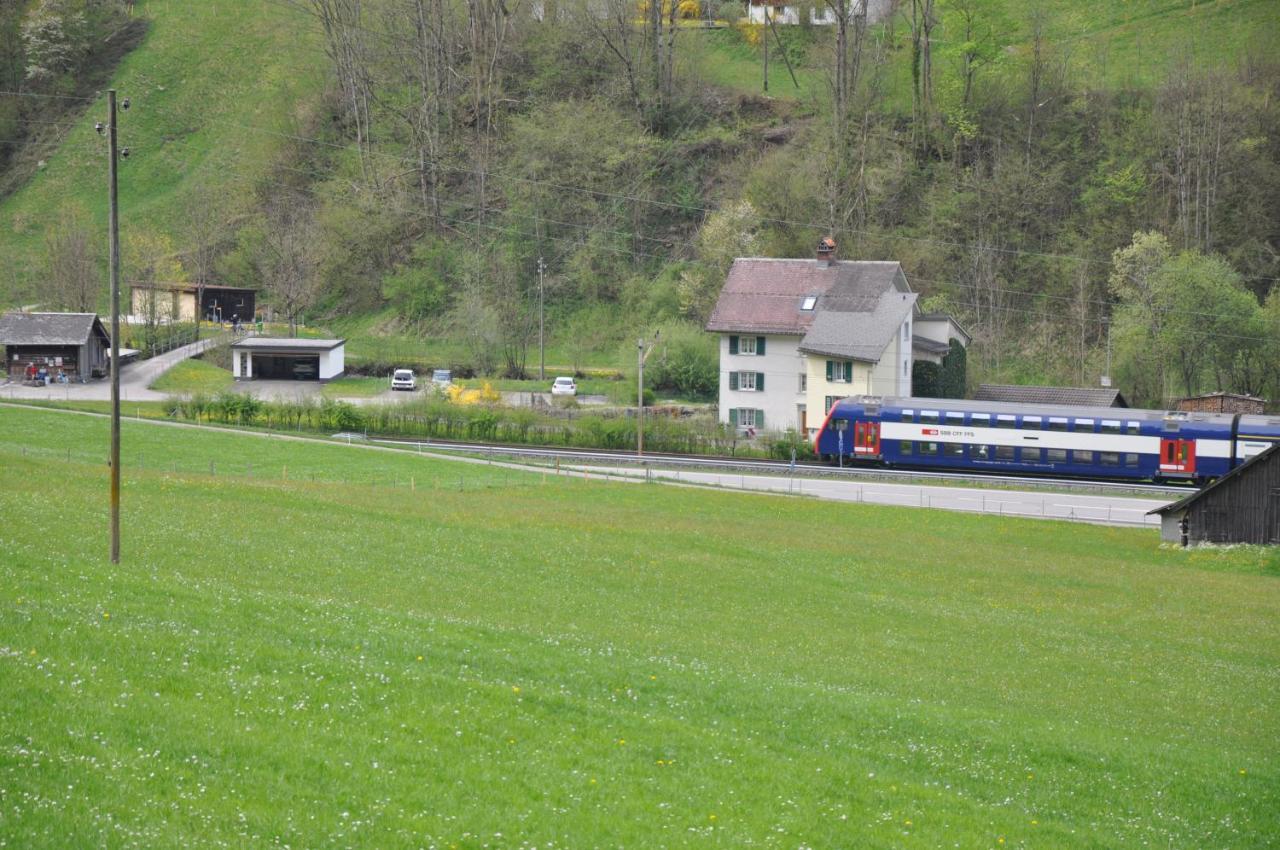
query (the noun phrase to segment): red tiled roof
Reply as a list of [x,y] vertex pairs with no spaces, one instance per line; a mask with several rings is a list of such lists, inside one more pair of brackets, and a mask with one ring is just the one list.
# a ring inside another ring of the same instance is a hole
[[819,260],[750,258],[738,258],[733,264],[705,329],[712,332],[730,332],[734,331],[804,335],[812,324],[816,310],[801,310],[805,296],[823,296],[838,282],[851,291],[865,289],[876,297],[892,286],[901,266],[896,262],[841,261],[832,264]]

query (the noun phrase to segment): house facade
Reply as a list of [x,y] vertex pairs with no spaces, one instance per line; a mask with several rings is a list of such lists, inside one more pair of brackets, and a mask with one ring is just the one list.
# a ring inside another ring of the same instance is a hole
[[835,242],[824,238],[814,260],[739,258],[733,265],[705,329],[720,336],[719,420],[748,434],[793,429],[809,436],[817,432],[834,401],[856,394],[911,395],[913,360],[929,352],[918,350],[914,339],[920,308],[899,263],[878,261],[839,261],[834,258]]

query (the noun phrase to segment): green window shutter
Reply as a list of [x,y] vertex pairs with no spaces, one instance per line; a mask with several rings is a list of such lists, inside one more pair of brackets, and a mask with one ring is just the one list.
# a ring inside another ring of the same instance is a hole
[[765,355],[766,349],[766,338],[760,335],[757,339],[757,344],[756,353],[759,357]]
[[738,409],[730,409],[729,414],[729,421],[732,426],[736,427],[738,423]]
[[759,430],[764,430],[764,419],[763,410],[755,410],[755,428]]
[[852,362],[847,360],[844,364],[844,381],[847,383],[851,383],[852,379]]
[[739,337],[736,335],[729,335],[729,354],[738,354],[739,348]]
[[826,380],[829,382],[833,380],[833,361],[827,359],[826,364]]
[[729,377],[729,386],[730,390],[737,390],[739,387],[739,377],[737,372],[730,372]]
[[756,389],[759,391],[764,391],[764,381],[765,377],[764,373],[756,373]]

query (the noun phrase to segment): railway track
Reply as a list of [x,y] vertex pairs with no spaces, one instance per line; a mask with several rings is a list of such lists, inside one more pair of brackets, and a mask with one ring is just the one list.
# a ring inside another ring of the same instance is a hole
[[835,467],[815,462],[798,462],[793,466],[789,462],[768,459],[650,453],[640,456],[633,452],[533,446],[519,446],[474,442],[369,438],[369,442],[381,445],[401,446],[515,458],[546,458],[583,464],[601,463],[711,469],[858,480],[873,480],[921,483],[942,482],[1082,490],[1169,495],[1185,495],[1194,490],[1193,485],[1174,485],[1034,476],[1017,476],[962,472],[946,472],[880,467]]

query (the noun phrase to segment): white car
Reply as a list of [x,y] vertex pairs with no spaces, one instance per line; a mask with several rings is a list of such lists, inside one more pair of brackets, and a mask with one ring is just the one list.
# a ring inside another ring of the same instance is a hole
[[412,391],[416,390],[416,378],[413,370],[403,369],[398,369],[394,371],[391,382],[391,390],[401,390]]
[[552,396],[557,395],[576,396],[576,384],[574,378],[570,377],[556,377],[552,385],[551,390]]

